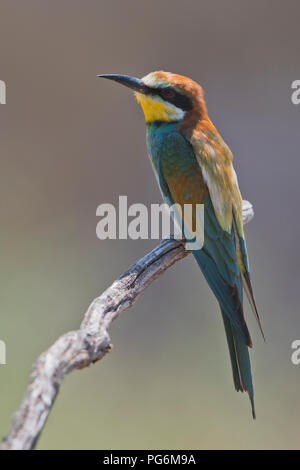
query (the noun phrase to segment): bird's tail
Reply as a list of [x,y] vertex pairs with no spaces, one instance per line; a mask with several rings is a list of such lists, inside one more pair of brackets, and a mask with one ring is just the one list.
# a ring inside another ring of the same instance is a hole
[[247,391],[251,402],[253,419],[255,419],[254,395],[251,370],[250,358],[248,348],[243,339],[231,324],[226,314],[221,310],[223,319],[228,343],[231,361],[234,383],[236,390],[242,392]]

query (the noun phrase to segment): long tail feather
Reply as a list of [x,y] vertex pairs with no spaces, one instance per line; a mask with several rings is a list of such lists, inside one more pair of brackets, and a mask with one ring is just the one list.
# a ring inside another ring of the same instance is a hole
[[256,319],[262,335],[262,336],[265,342],[266,341],[264,333],[262,327],[259,315],[257,309],[255,301],[249,274],[246,272],[242,274],[243,284],[244,291],[245,291],[252,311]]
[[242,392],[247,391],[250,399],[253,419],[256,418],[254,402],[254,395],[251,370],[250,359],[248,348],[238,332],[232,326],[226,314],[221,310],[223,319],[229,348],[235,389]]
[[245,343],[250,347],[252,347],[252,341],[244,316],[242,302],[242,280],[239,281],[239,286],[230,286],[222,277],[219,272],[217,265],[204,249],[198,251],[194,251],[193,254],[201,269],[210,287],[214,293],[224,313],[227,315],[231,322],[239,332]]

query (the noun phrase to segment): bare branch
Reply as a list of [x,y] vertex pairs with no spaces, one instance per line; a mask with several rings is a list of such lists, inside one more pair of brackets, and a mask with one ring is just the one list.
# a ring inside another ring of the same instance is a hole
[[[10,430],[3,440],[1,449],[28,450],[33,449],[44,426],[65,375],[75,369],[84,368],[101,359],[112,347],[108,331],[113,320],[118,317],[120,313],[132,306],[142,292],[156,279],[175,263],[189,254],[185,249],[183,240],[163,240],[157,247],[133,265],[100,296],[93,301],[85,314],[79,330],[69,332],[60,337],[50,348],[41,355],[33,366],[28,388],[18,410],[13,416]],[[245,223],[250,221],[253,216],[253,209],[250,203],[243,201],[243,217]]]

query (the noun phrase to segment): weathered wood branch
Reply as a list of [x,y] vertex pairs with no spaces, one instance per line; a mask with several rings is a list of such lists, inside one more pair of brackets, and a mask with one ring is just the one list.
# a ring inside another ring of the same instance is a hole
[[[33,449],[44,426],[65,375],[75,369],[83,368],[103,358],[112,348],[108,330],[112,322],[125,310],[130,308],[144,290],[156,279],[175,263],[189,254],[185,249],[184,242],[180,240],[171,239],[162,241],[157,247],[133,265],[100,296],[92,302],[85,314],[79,330],[69,332],[60,337],[52,346],[39,357],[33,367],[26,393],[17,412],[13,415],[10,430],[3,440],[1,450],[28,450]],[[252,206],[249,202],[243,201],[243,215],[244,223],[250,222],[254,214]]]

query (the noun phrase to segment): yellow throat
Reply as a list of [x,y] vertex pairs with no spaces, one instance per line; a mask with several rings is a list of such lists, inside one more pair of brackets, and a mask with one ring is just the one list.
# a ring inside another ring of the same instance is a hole
[[177,121],[183,119],[185,113],[182,109],[178,108],[170,103],[164,101],[159,97],[146,95],[136,92],[135,94],[138,102],[141,106],[143,110],[145,118],[146,123],[150,123],[156,121],[172,122]]

